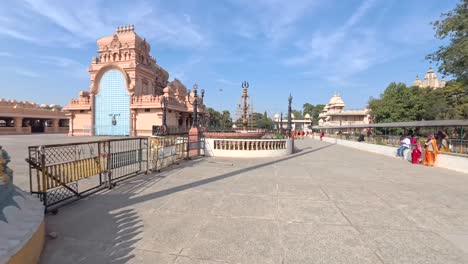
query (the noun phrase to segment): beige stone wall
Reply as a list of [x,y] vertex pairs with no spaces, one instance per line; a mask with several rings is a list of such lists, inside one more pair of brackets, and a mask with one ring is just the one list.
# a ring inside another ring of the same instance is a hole
[[[75,136],[86,135],[90,135],[91,130],[92,126],[91,120],[92,116],[91,112],[83,113],[78,112],[74,114],[73,123],[73,135]],[[69,125],[72,126],[72,124]]]

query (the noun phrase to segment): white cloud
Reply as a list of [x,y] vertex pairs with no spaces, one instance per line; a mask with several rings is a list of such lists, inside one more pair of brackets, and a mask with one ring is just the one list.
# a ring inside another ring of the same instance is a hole
[[42,76],[38,73],[39,72],[32,71],[28,69],[20,68],[16,68],[12,70],[15,72],[13,73],[15,73],[22,76],[32,78],[38,78]]
[[239,6],[239,10],[246,10],[251,11],[246,14],[235,19],[233,24],[234,28],[238,35],[250,39],[252,39],[260,35],[275,42],[285,40],[294,29],[294,25],[306,15],[315,6],[320,3],[320,1],[314,0],[294,0],[286,2],[282,0],[259,0],[255,1],[245,0],[232,0],[233,4]]
[[[365,0],[361,4],[350,16],[344,23],[335,30],[330,32],[326,32],[316,31],[308,42],[303,42],[296,45],[303,48],[303,54],[283,60],[286,66],[306,67],[307,68],[312,67],[314,71],[319,72],[321,77],[334,84],[339,85],[349,82],[350,77],[358,73],[366,70],[370,67],[386,60],[385,56],[387,49],[379,42],[378,33],[374,28],[374,25],[359,26],[362,20],[376,4],[376,0]],[[306,77],[310,69],[303,70]]]
[[39,63],[48,65],[48,68],[53,71],[57,71],[62,73],[67,74],[76,78],[85,79],[89,78],[87,70],[87,66],[75,60],[69,58],[52,56],[37,56],[35,60]]
[[142,0],[138,0],[129,5],[110,5],[106,2],[91,0],[82,0],[75,2],[54,0],[50,1],[40,0],[20,0],[0,3],[0,15],[4,24],[0,30],[0,34],[13,38],[44,46],[59,46],[76,47],[93,42],[100,37],[112,34],[117,26],[127,24],[135,24],[137,32],[142,32],[146,38],[155,38],[155,41],[183,47],[197,47],[206,45],[208,41],[205,35],[187,14],[170,13],[160,7],[155,8],[155,4]]
[[11,53],[7,52],[0,52],[0,57],[13,57],[13,55]]

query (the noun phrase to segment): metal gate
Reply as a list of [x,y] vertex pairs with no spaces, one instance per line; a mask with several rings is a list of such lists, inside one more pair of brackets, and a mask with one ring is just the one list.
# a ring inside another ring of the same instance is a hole
[[125,138],[81,143],[29,146],[29,157],[25,160],[29,163],[30,186],[31,193],[38,196],[44,204],[46,211],[55,211],[58,207],[89,195],[105,188],[111,188],[119,181],[148,171],[148,138]]

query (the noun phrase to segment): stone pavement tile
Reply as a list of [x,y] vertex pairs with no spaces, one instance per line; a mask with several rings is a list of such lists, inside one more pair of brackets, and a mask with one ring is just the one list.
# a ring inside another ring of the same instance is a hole
[[278,228],[278,224],[273,221],[256,219],[245,219],[223,218],[210,218],[207,224],[201,230],[197,237],[193,239],[189,245],[182,251],[181,255],[202,259],[206,259],[236,263],[279,263],[280,257],[280,252]]
[[[141,214],[135,210],[131,209],[119,209],[113,210],[105,205],[101,205],[89,202],[83,203],[78,202],[67,207],[61,208],[57,215],[46,215],[46,224],[47,232],[55,232],[60,236],[64,236],[79,240],[98,241],[104,243],[114,243],[120,232],[126,228],[134,228],[141,227],[142,223]],[[86,204],[89,207],[82,207]],[[136,233],[141,231],[133,230]]]
[[341,201],[357,203],[370,204],[382,204],[382,200],[378,196],[372,192],[361,188],[339,187],[331,187],[326,185],[322,186],[322,190],[326,193],[330,200],[337,201]]
[[255,196],[245,195],[227,195],[222,201],[213,211],[213,214],[216,215],[236,217],[244,217],[265,219],[269,219],[274,220],[276,216],[276,209],[277,205],[276,198],[268,197]]
[[313,263],[328,264],[367,264],[377,264],[381,262],[373,252],[361,238],[360,234],[352,227],[344,226],[307,224],[303,223],[295,223],[291,224],[282,224],[280,232],[282,245],[284,249],[283,264]]
[[432,231],[453,233],[460,234],[464,234],[468,235],[468,211],[464,209],[454,208],[435,207],[429,208],[420,208],[409,207],[405,208],[400,208],[401,212],[409,219],[415,222],[422,228],[427,229]]
[[158,213],[148,214],[144,216],[144,220],[143,232],[137,236],[138,240],[135,243],[135,247],[138,249],[165,253],[176,254],[196,235],[206,220],[206,217],[189,213],[173,212],[156,212]]
[[230,188],[230,193],[237,194],[255,195],[266,196],[275,196],[276,198],[277,192],[277,184],[273,181],[266,180],[258,177],[251,177],[247,176],[241,178],[233,184],[231,190]]
[[101,242],[93,241],[79,240],[60,235],[55,239],[47,239],[43,252],[40,259],[40,263],[44,264],[55,263],[78,263],[82,264],[89,263],[104,263],[112,258],[107,255],[112,246]]
[[452,244],[438,235],[431,232],[410,231],[377,229],[370,229],[366,228],[363,231],[369,242],[383,261],[387,264],[448,264],[462,264],[464,260],[463,252],[457,248]]
[[396,189],[397,188],[393,189],[381,190],[375,192],[378,197],[382,200],[396,208],[404,208],[411,207],[416,208],[433,207],[434,205],[431,200],[426,198],[422,194],[412,190]]
[[162,186],[167,189],[165,190],[186,191],[213,192],[223,193],[231,189],[233,184],[234,180],[233,178],[219,178],[214,177],[208,178],[198,180],[194,179],[189,181],[180,181],[176,179],[169,180]]
[[329,201],[315,201],[300,199],[285,199],[281,198],[279,201],[279,209],[278,216],[279,220],[283,221],[292,222],[308,222],[320,224],[350,225],[349,223],[341,213],[339,209],[335,206],[333,202]]
[[178,256],[175,262],[175,264],[221,264],[225,263],[227,264],[228,262],[221,261],[217,261],[202,259],[198,259],[181,256]]
[[392,208],[384,204],[363,204],[344,202],[336,202],[338,207],[345,215],[352,224],[353,225],[361,227],[379,227],[386,228],[409,229],[418,229],[416,223],[408,219],[402,212],[397,209]]
[[220,201],[223,196],[221,193],[205,192],[201,192],[189,190],[187,191],[178,192],[168,195],[164,204],[158,209],[162,211],[191,212],[192,213],[203,214],[205,215],[210,213],[213,209],[216,203]]
[[323,201],[328,200],[328,198],[319,186],[315,183],[293,183],[285,181],[278,184],[278,196],[282,198],[288,198],[305,199]]
[[437,233],[448,241],[449,241],[463,251],[466,256],[468,257],[468,234],[462,234],[444,233]]
[[155,252],[145,250],[141,250],[135,249],[137,250],[132,251],[130,256],[132,257],[125,257],[125,256],[112,262],[112,263],[139,264],[155,264],[153,263],[162,264],[173,264],[176,258],[176,255],[173,255]]

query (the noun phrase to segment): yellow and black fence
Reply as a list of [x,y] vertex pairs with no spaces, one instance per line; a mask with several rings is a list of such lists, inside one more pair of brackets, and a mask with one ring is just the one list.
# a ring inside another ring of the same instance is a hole
[[30,182],[31,193],[39,196],[47,211],[55,210],[60,206],[106,188],[111,188],[119,181],[148,171],[149,138],[132,138],[116,139],[79,143],[33,146],[28,147],[29,155],[26,160],[29,164]]
[[181,160],[189,157],[189,151],[193,149],[204,150],[204,136],[200,136],[198,141],[189,142],[188,135],[168,135],[160,137],[138,137],[65,144],[29,146],[29,155],[26,160],[29,165],[30,183],[31,193],[38,196],[44,204],[46,211],[55,211],[59,207],[67,203],[81,198],[106,188],[112,188],[118,181],[150,171],[159,171],[164,168],[177,163]]

